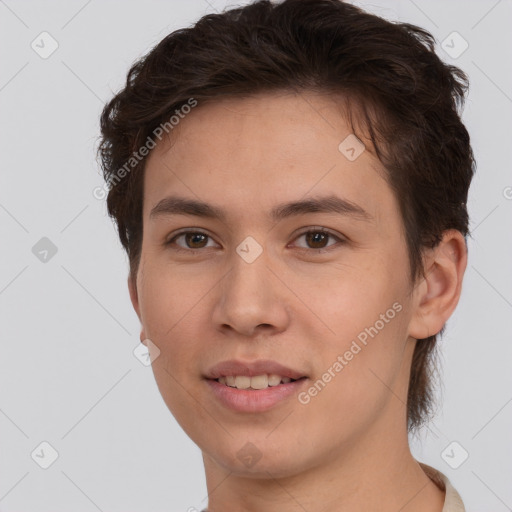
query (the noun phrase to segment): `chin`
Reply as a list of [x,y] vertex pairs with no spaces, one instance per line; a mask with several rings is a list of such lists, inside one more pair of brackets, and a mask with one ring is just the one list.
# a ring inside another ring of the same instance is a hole
[[[215,445],[214,450],[207,450],[210,457],[226,471],[241,476],[264,479],[290,477],[304,470],[308,463],[303,459],[304,453],[298,451],[296,446],[286,447],[283,440],[271,442],[262,435],[261,441],[250,442],[247,436],[243,439],[230,438],[226,446]],[[297,457],[300,452],[301,458]]]

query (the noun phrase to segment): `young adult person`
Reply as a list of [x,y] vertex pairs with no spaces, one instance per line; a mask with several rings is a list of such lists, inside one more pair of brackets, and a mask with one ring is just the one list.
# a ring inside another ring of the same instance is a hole
[[130,69],[125,86],[106,106],[102,114],[100,156],[109,190],[107,204],[130,260],[129,295],[142,326],[140,339],[149,349],[155,378],[165,403],[183,429],[202,450],[209,498],[207,511],[306,511],[457,512],[465,510],[460,496],[443,473],[413,458],[407,435],[429,421],[434,412],[432,368],[436,342],[459,301],[467,258],[468,212],[465,204],[475,165],[469,135],[459,116],[468,84],[464,72],[439,60],[431,34],[416,26],[390,22],[339,0],[286,0],[280,4],[262,1],[203,17],[194,26],[171,33]]

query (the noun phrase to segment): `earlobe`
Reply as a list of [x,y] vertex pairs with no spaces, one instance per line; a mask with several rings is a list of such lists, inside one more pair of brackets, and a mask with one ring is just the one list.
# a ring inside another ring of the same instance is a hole
[[415,306],[409,328],[409,335],[417,339],[423,339],[439,333],[457,305],[461,294],[463,277],[467,264],[467,248],[463,234],[456,230],[449,230],[444,232],[442,241],[433,249],[429,251],[425,258],[425,276],[415,289]]

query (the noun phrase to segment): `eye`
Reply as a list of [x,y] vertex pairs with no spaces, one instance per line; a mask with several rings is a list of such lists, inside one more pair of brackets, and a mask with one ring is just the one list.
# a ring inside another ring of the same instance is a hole
[[[345,240],[338,236],[323,228],[315,228],[313,229],[309,228],[308,231],[305,231],[298,236],[295,240],[299,240],[300,238],[304,237],[305,241],[308,246],[304,247],[304,246],[298,248],[309,252],[316,249],[318,253],[319,252],[327,252],[321,249],[331,250],[329,248],[334,245],[336,240],[341,244],[345,243]],[[332,244],[325,244],[330,239],[334,239]]]
[[[166,246],[173,245],[177,245],[174,249],[179,252],[184,252],[193,253],[197,250],[200,250],[211,246],[207,246],[208,239],[212,240],[209,235],[201,231],[185,231],[176,235],[170,239],[165,243]],[[184,240],[185,245],[177,244],[177,240],[181,240],[180,239]]]
[[[307,246],[298,246],[299,251],[323,253],[329,251],[336,241],[340,244],[347,242],[342,238],[321,227],[314,227],[302,232],[294,240],[298,240],[304,237]],[[193,254],[207,248],[212,247],[212,245],[207,245],[210,240],[213,244],[213,239],[206,232],[195,230],[189,230],[180,232],[165,242],[165,246],[173,246],[173,250]],[[328,243],[329,239],[334,243]],[[178,244],[178,240],[184,241]]]

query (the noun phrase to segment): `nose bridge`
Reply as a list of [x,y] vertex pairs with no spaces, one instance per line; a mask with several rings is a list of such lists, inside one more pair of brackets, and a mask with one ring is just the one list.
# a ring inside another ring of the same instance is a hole
[[257,236],[258,240],[252,236],[246,236],[234,249],[231,255],[229,263],[232,269],[228,278],[228,293],[234,296],[238,299],[242,299],[247,293],[254,294],[260,294],[259,286],[267,279],[269,271],[267,267],[270,263],[268,253],[264,248],[264,236],[261,234]]
[[266,255],[262,253],[253,261],[249,262],[237,253],[232,258],[232,269],[224,285],[223,296],[225,304],[229,303],[230,310],[244,311],[247,313],[261,309],[264,304],[268,304],[270,298],[268,293],[271,286],[268,282],[269,272],[267,265],[268,263]]
[[231,258],[230,265],[231,269],[223,281],[219,291],[220,295],[215,305],[214,320],[219,327],[229,325],[235,330],[246,335],[251,335],[256,327],[263,324],[279,329],[283,328],[287,320],[287,316],[283,300],[278,299],[280,292],[271,271],[266,267],[271,265],[267,254],[261,246],[257,247],[254,240],[245,239],[236,249]]

